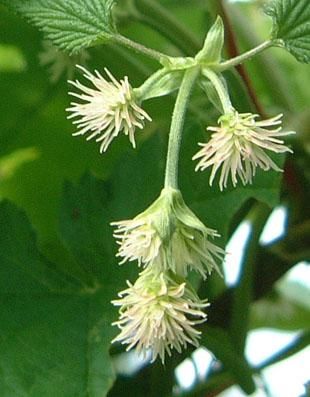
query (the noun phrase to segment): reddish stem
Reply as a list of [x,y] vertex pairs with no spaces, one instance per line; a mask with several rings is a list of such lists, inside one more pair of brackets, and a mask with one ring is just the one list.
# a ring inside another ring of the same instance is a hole
[[[228,17],[222,0],[219,3],[219,11],[222,17],[224,23],[225,29],[227,36],[227,51],[230,58],[233,58],[240,55],[237,44],[234,32],[233,31],[232,26]],[[254,89],[251,81],[245,68],[243,65],[237,65],[236,69],[241,77],[247,89],[249,95],[257,111],[263,118],[267,118],[266,114],[262,106],[259,101]]]

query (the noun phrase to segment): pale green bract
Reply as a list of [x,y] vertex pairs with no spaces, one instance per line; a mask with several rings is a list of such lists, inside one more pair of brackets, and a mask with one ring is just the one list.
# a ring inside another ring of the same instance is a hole
[[51,40],[58,47],[71,53],[75,53],[82,49],[91,46],[97,41],[103,42],[111,37],[116,32],[111,13],[115,0],[27,0],[0,0],[0,4],[3,4],[9,8],[25,17],[36,26],[40,28],[45,34],[47,39]]
[[276,44],[287,49],[298,61],[305,63],[310,63],[310,4],[309,0],[275,0],[266,6],[265,11],[266,14],[272,17],[273,21],[273,29],[272,36]]
[[222,18],[218,16],[215,22],[210,29],[207,34],[203,47],[195,57],[199,61],[201,61],[207,64],[218,63],[221,59],[222,52],[224,44],[224,26]]

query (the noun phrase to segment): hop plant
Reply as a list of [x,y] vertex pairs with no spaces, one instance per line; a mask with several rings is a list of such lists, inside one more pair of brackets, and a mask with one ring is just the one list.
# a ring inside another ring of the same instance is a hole
[[198,324],[204,322],[208,316],[202,310],[208,306],[207,300],[200,300],[196,294],[185,281],[178,282],[172,274],[162,273],[158,276],[147,268],[139,277],[134,285],[127,281],[129,288],[119,293],[120,299],[111,302],[116,306],[120,306],[120,319],[114,323],[121,330],[119,334],[112,342],[120,342],[128,345],[126,350],[136,347],[137,352],[145,356],[150,350],[152,355],[152,362],[159,356],[164,364],[166,354],[171,357],[171,350],[175,349],[180,353],[189,343],[197,347],[201,332],[194,328]]
[[277,153],[292,152],[292,150],[284,145],[284,141],[278,138],[294,133],[281,131],[281,122],[282,114],[267,120],[256,121],[257,115],[249,113],[240,113],[234,111],[219,118],[219,127],[209,127],[206,129],[213,132],[209,141],[210,142],[198,144],[203,148],[192,158],[200,160],[196,167],[196,171],[212,167],[209,183],[212,185],[217,172],[220,172],[219,185],[221,190],[227,186],[229,176],[231,176],[231,180],[234,187],[236,186],[239,177],[243,184],[251,183],[256,172],[256,168],[259,167],[266,171],[272,169],[276,171],[282,171],[268,155],[265,150]]
[[186,276],[189,268],[197,271],[205,278],[214,269],[220,272],[217,262],[223,259],[224,251],[209,240],[219,236],[217,231],[206,227],[186,205],[180,191],[172,188],[165,188],[158,199],[146,210],[133,219],[111,223],[117,227],[114,235],[120,247],[117,256],[122,258],[121,263],[137,260],[139,265],[152,267],[159,272],[170,270],[181,276]]
[[153,362],[158,356],[164,362],[166,354],[170,356],[173,349],[179,352],[189,344],[198,346],[200,332],[194,327],[207,319],[203,310],[208,306],[207,301],[199,298],[185,279],[191,269],[196,271],[205,279],[214,270],[221,274],[219,265],[224,260],[225,251],[211,241],[220,236],[217,231],[205,226],[187,206],[178,187],[178,167],[181,139],[185,115],[191,91],[198,79],[212,102],[224,112],[218,121],[218,126],[206,128],[213,133],[208,143],[199,143],[202,148],[192,159],[199,160],[195,170],[203,170],[212,166],[209,182],[211,186],[218,171],[220,191],[226,188],[230,177],[234,188],[239,180],[244,184],[251,183],[258,167],[264,170],[282,171],[271,158],[269,152],[279,153],[292,152],[281,138],[292,133],[281,131],[281,115],[265,120],[257,121],[257,115],[250,113],[238,113],[233,107],[223,71],[237,65],[271,45],[270,40],[236,58],[222,62],[222,52],[224,44],[224,24],[219,16],[208,33],[202,49],[192,58],[171,57],[143,46],[119,35],[113,38],[117,41],[160,61],[162,67],[144,81],[140,87],[132,89],[127,77],[119,81],[105,68],[106,79],[97,70],[93,74],[80,66],[85,78],[91,82],[93,87],[85,86],[77,80],[69,82],[80,92],[69,92],[72,96],[77,97],[82,103],[73,102],[67,110],[77,126],[77,132],[73,135],[87,135],[87,140],[95,139],[100,145],[100,152],[105,152],[113,140],[123,132],[128,138],[134,148],[136,128],[142,129],[146,121],[151,121],[150,117],[140,106],[142,101],[165,95],[179,89],[171,121],[168,145],[164,188],[158,198],[144,211],[134,218],[111,223],[115,227],[114,236],[119,246],[117,256],[121,263],[136,261],[143,270],[134,284],[128,282],[128,288],[119,293],[119,298],[111,303],[120,308],[120,319],[114,323],[120,329],[120,333],[113,341],[128,345],[127,350],[134,348],[145,356],[150,350]]
[[70,92],[69,94],[85,102],[81,103],[72,102],[70,107],[65,110],[71,113],[68,117],[70,119],[77,118],[72,122],[78,126],[78,131],[72,135],[76,136],[88,134],[87,140],[95,139],[100,145],[100,153],[105,152],[114,138],[115,138],[122,132],[129,137],[129,140],[134,148],[136,147],[135,138],[135,134],[136,128],[143,129],[145,120],[151,121],[150,116],[138,105],[132,88],[129,83],[127,75],[119,83],[114,77],[105,67],[104,71],[110,79],[108,82],[96,69],[95,74],[90,73],[84,67],[78,66],[84,73],[84,77],[90,81],[95,88],[90,88],[77,81],[69,81],[69,83],[81,91],[81,93]]

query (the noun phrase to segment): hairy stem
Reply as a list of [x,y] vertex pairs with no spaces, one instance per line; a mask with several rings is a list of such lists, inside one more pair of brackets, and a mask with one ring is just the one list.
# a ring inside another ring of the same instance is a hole
[[112,39],[115,43],[120,44],[126,47],[134,50],[139,53],[147,56],[153,59],[154,59],[160,63],[165,59],[169,59],[170,57],[169,56],[158,51],[153,49],[148,48],[139,43],[138,43],[119,34],[115,34],[117,35],[112,36]]
[[273,41],[271,40],[267,40],[256,47],[238,56],[226,61],[222,62],[217,69],[219,72],[223,72],[223,71],[236,66],[240,64],[258,54],[268,48],[274,45]]
[[225,86],[221,76],[216,73],[210,69],[205,69],[203,70],[203,74],[210,80],[216,91],[218,95],[223,108],[224,113],[228,113],[232,112],[233,108],[227,89]]
[[199,68],[190,68],[185,72],[179,91],[176,101],[172,117],[171,125],[170,129],[168,147],[166,167],[165,178],[165,187],[171,187],[177,189],[178,187],[178,170],[179,154],[186,110],[190,93],[199,71]]

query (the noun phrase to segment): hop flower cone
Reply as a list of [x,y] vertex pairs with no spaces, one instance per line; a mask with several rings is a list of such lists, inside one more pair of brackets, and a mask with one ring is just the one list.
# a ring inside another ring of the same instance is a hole
[[106,80],[97,70],[94,75],[82,67],[78,66],[84,73],[84,77],[92,83],[95,88],[91,88],[82,84],[77,80],[68,82],[80,91],[80,93],[70,92],[69,94],[83,101],[80,103],[72,102],[70,107],[65,110],[71,113],[68,117],[70,119],[74,118],[73,123],[77,125],[78,131],[73,135],[87,135],[87,140],[95,139],[100,145],[100,153],[105,152],[111,143],[121,132],[128,136],[133,147],[136,147],[135,138],[135,132],[137,128],[143,129],[145,120],[151,121],[150,117],[137,103],[127,77],[118,82],[110,72],[105,67],[105,72],[111,81]]
[[200,333],[194,326],[205,321],[207,316],[202,310],[208,306],[208,302],[200,300],[197,296],[185,282],[179,283],[167,273],[155,275],[147,269],[140,276],[134,285],[128,283],[128,288],[119,293],[120,299],[111,302],[116,306],[120,306],[120,319],[112,325],[119,326],[120,333],[112,342],[120,342],[127,345],[127,351],[135,347],[138,353],[145,356],[150,351],[152,355],[152,363],[159,356],[164,364],[166,354],[171,357],[171,352],[174,348],[180,353],[189,343],[197,347]]
[[193,158],[194,160],[199,159],[196,170],[204,170],[209,167],[213,167],[212,168],[209,182],[211,186],[218,171],[220,172],[219,183],[220,189],[226,188],[230,175],[233,186],[236,186],[239,177],[243,184],[251,183],[258,167],[266,171],[272,169],[276,171],[282,171],[275,163],[266,152],[267,151],[278,153],[292,152],[291,149],[284,145],[284,141],[279,138],[295,132],[282,132],[280,127],[282,114],[270,119],[261,121],[256,121],[257,115],[249,113],[239,113],[235,111],[231,113],[224,115],[220,118],[218,127],[208,127],[207,129],[213,132],[210,140],[206,144],[200,143],[201,149]]
[[170,188],[165,188],[158,199],[145,211],[132,220],[127,220],[111,223],[117,227],[114,235],[119,245],[118,257],[122,258],[121,263],[137,260],[139,265],[154,267],[153,271],[160,272],[170,270],[181,276],[186,276],[190,268],[198,272],[205,278],[213,269],[220,271],[216,261],[222,261],[225,252],[209,240],[219,236],[215,230],[206,227],[185,204],[180,191]]

